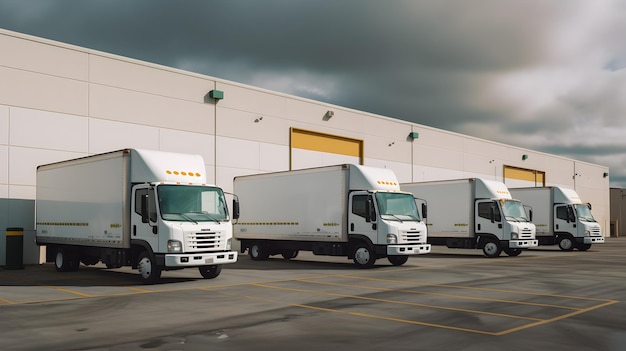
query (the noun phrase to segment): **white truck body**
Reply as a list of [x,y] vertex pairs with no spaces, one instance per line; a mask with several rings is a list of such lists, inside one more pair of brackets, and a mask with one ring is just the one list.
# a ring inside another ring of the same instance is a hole
[[555,186],[541,187],[511,188],[511,194],[522,201],[529,211],[528,215],[536,226],[539,245],[553,245],[558,244],[562,250],[570,251],[575,248],[584,251],[590,248],[592,244],[604,243],[605,239],[602,234],[601,227],[593,217],[591,213],[590,205],[582,202],[577,192],[573,189]]
[[218,187],[206,184],[205,165],[201,156],[135,149],[122,150],[39,166],[37,170],[36,205],[36,242],[41,245],[46,245],[50,260],[54,261],[58,271],[70,271],[78,269],[80,262],[87,265],[103,262],[109,267],[131,266],[138,269],[145,282],[153,282],[159,278],[162,270],[197,267],[205,278],[213,278],[220,274],[222,264],[237,262],[237,251],[231,251],[232,226],[223,191]]
[[267,259],[270,255],[282,254],[285,259],[294,258],[299,250],[310,251],[317,255],[344,256],[352,258],[359,267],[371,267],[377,258],[387,257],[393,265],[405,264],[409,255],[425,254],[431,251],[427,241],[427,228],[420,218],[411,194],[401,191],[396,177],[392,170],[346,164],[333,166],[235,177],[233,185],[241,206],[241,216],[235,226],[235,238],[241,241],[241,253],[248,249],[253,260]]
[[503,249],[508,255],[513,256],[519,255],[522,249],[536,247],[538,243],[535,237],[535,227],[526,216],[522,203],[512,198],[505,184],[501,182],[474,178],[423,182],[401,184],[401,189],[413,193],[418,203],[426,204],[427,213],[423,216],[428,225],[428,242],[434,245],[445,245],[452,248],[476,248],[483,249],[484,254],[488,257],[498,257]]

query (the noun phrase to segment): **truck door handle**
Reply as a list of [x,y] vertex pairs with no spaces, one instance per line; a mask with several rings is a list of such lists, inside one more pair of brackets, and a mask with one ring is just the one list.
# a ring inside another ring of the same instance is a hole
[[133,225],[133,236],[136,236],[136,225]]
[[354,231],[354,223],[351,223],[350,226],[350,231]]

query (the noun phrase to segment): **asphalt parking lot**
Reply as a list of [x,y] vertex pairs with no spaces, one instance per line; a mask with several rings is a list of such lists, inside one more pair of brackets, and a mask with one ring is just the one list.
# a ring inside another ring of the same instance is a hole
[[588,252],[564,252],[555,247],[543,247],[526,251],[517,257],[485,258],[480,250],[457,250],[434,246],[431,254],[411,257],[405,266],[396,267],[381,259],[373,269],[359,270],[348,259],[317,256],[305,252],[289,262],[277,257],[259,263],[242,254],[237,263],[225,266],[220,276],[212,280],[203,280],[196,269],[164,272],[161,282],[155,285],[141,285],[137,273],[129,269],[110,270],[100,266],[83,267],[77,272],[57,273],[51,264],[27,266],[22,270],[0,269],[0,339],[5,350],[281,350],[285,349],[310,350],[330,349],[337,350],[504,350],[626,350],[626,238],[607,238],[607,243],[593,246]]

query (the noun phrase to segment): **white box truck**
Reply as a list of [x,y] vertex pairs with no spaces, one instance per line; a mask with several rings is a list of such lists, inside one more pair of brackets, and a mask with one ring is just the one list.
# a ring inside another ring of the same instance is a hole
[[522,203],[512,198],[505,184],[501,182],[474,178],[467,179],[435,181],[401,184],[401,189],[413,193],[416,197],[418,204],[426,203],[427,212],[422,214],[428,226],[428,242],[434,245],[444,245],[450,248],[482,249],[485,256],[490,257],[498,257],[503,251],[510,256],[518,256],[524,248],[537,247],[538,243],[535,237],[535,226],[527,217]]
[[263,260],[272,255],[281,255],[286,259],[294,258],[300,250],[309,251],[316,255],[343,256],[352,259],[359,268],[371,268],[377,259],[386,257],[392,265],[401,265],[407,262],[409,255],[424,254],[430,252],[425,224],[421,221],[412,194],[400,190],[398,182],[393,170],[347,164],[314,168],[234,177],[234,190],[239,199],[241,210],[239,221],[235,225],[235,238],[240,240],[242,253],[247,250],[252,260]]
[[570,251],[576,248],[582,251],[588,250],[592,244],[604,243],[605,240],[599,224],[594,218],[591,212],[591,204],[583,203],[574,189],[555,186],[542,187],[510,188],[511,193],[514,197],[521,200],[527,208],[529,216],[537,228],[537,238],[540,245],[558,245],[561,250]]
[[[145,283],[153,283],[159,279],[162,271],[196,267],[204,278],[214,278],[220,275],[222,264],[237,262],[237,250],[231,250],[232,224],[222,188],[206,184],[205,164],[201,156],[136,149],[124,149],[116,151],[38,166],[36,189],[36,243],[46,246],[47,260],[53,261],[57,271],[76,271],[80,264],[93,265],[102,262],[109,268],[129,266],[138,270]],[[233,216],[236,217],[238,203],[233,199]]]

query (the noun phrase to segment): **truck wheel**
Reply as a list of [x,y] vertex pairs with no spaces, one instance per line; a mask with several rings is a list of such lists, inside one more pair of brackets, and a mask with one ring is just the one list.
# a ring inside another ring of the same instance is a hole
[[370,246],[364,243],[360,243],[356,245],[354,252],[354,256],[353,260],[356,265],[360,268],[369,268],[373,267],[376,260],[376,258]]
[[95,256],[85,256],[81,258],[81,262],[86,266],[93,265],[97,264],[100,260],[100,258]]
[[285,260],[289,260],[297,257],[297,256],[299,252],[298,250],[284,250],[281,254]]
[[493,258],[500,256],[502,250],[500,246],[499,242],[492,238],[487,238],[485,243],[483,247],[483,252],[486,257]]
[[564,251],[572,251],[574,248],[574,243],[571,237],[567,236],[564,236],[559,239],[558,244],[559,248]]
[[266,249],[257,243],[253,243],[249,248],[249,255],[252,260],[256,261],[265,260],[269,258],[269,254]]
[[578,250],[581,251],[586,251],[590,248],[592,244],[578,244],[577,247]]
[[220,275],[222,269],[222,265],[214,265],[212,266],[204,266],[198,267],[199,271],[203,278],[207,279],[211,279],[215,278]]
[[68,250],[63,248],[57,248],[55,256],[55,261],[54,261],[56,272],[65,272],[78,271],[80,263],[77,256],[73,254]]
[[149,284],[155,283],[160,277],[161,273],[161,269],[155,265],[148,252],[144,251],[139,255],[137,266],[140,275],[144,282],[144,283]]
[[511,248],[505,248],[504,251],[508,256],[512,256],[512,257],[520,255],[522,251],[521,249]]
[[408,261],[408,256],[400,255],[396,255],[392,256],[389,256],[387,257],[390,263],[395,266],[400,266],[404,264]]

